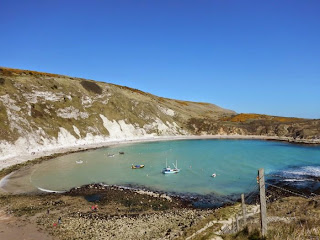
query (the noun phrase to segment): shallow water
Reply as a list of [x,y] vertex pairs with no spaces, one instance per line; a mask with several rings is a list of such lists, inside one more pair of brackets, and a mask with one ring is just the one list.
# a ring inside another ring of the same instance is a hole
[[[23,189],[23,191],[31,191],[38,188],[57,191],[67,190],[73,187],[91,183],[103,183],[115,185],[145,187],[154,190],[169,192],[206,195],[213,194],[222,196],[250,192],[256,185],[257,170],[261,167],[265,169],[266,174],[274,173],[286,175],[293,169],[297,169],[305,175],[320,175],[320,146],[313,146],[297,145],[280,142],[253,140],[190,140],[144,143],[111,147],[84,152],[75,153],[59,157],[55,159],[41,163],[21,172],[12,175],[4,188],[9,191],[13,189]],[[161,170],[166,164],[166,160],[171,166],[177,159],[178,167],[182,170],[177,174],[162,174]],[[131,169],[131,164],[145,164],[144,169]],[[218,175],[214,178],[210,177],[214,173]],[[116,154],[110,158],[108,154]],[[291,173],[290,178],[295,178]]]

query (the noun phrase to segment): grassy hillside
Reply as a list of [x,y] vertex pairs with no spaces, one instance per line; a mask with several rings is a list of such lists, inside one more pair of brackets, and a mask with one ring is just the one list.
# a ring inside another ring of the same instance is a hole
[[61,126],[65,129],[76,139],[85,138],[89,133],[93,136],[111,136],[107,126],[105,127],[101,115],[105,117],[113,124],[119,125],[124,134],[128,125],[141,132],[142,135],[150,134],[159,135],[169,135],[192,134],[187,127],[188,119],[197,117],[215,119],[231,116],[235,112],[207,103],[199,103],[162,98],[132,88],[101,82],[53,74],[5,68],[0,68],[0,119],[2,123],[0,127],[0,139],[13,143],[21,137],[34,133],[39,138],[49,139],[58,137]]
[[301,140],[320,141],[320,121],[304,119],[279,117],[255,114],[237,114],[233,111],[221,108],[213,104],[177,100],[159,97],[136,89],[118,85],[79,78],[70,77],[56,74],[6,68],[0,68],[0,153],[5,154],[13,151],[13,145],[20,149],[27,147],[29,152],[46,145],[57,146],[68,144],[74,145],[81,140],[83,144],[117,138],[130,138],[146,136],[204,134],[235,134],[277,136]]

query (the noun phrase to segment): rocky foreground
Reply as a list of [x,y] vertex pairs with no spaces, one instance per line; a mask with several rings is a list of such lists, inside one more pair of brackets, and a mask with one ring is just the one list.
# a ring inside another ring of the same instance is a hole
[[[4,194],[0,195],[0,237],[7,236],[11,239],[17,239],[17,235],[27,237],[31,229],[35,235],[47,240],[56,239],[70,240],[77,239],[204,239],[221,239],[216,234],[228,224],[230,225],[237,214],[241,214],[241,206],[237,204],[216,209],[193,209],[191,202],[175,197],[170,197],[163,194],[139,190],[126,189],[113,186],[106,186],[95,184],[73,189],[63,194],[38,194],[18,195]],[[288,192],[284,193],[277,188],[270,188],[267,192],[268,201],[267,203],[268,219],[270,219],[270,239],[290,239],[289,236],[307,236],[311,230],[313,234],[320,232],[318,225],[319,207],[319,198],[306,198],[292,197]],[[254,236],[259,236],[259,214],[255,213],[248,220],[248,228],[235,235],[221,235],[225,239],[250,239]],[[253,202],[258,201],[257,196],[253,196]],[[249,213],[253,205],[247,208]],[[277,229],[281,226],[281,234]],[[9,224],[5,219],[11,219]],[[6,232],[11,228],[11,233]]]
[[114,187],[107,187],[100,185],[90,185],[80,188],[74,189],[67,193],[63,194],[7,195],[0,196],[0,208],[6,212],[19,218],[26,218],[30,221],[37,224],[39,229],[43,229],[57,239],[171,239],[183,237],[192,229],[212,215],[216,211],[195,209],[187,202],[164,195],[148,192],[136,191]]
[[[190,227],[200,220],[207,217],[213,211],[200,211],[188,209],[167,211],[154,214],[146,214],[134,216],[124,216],[120,217],[116,216],[111,217],[107,217],[102,214],[96,213],[98,214],[67,216],[63,218],[63,223],[56,228],[51,230],[50,232],[55,235],[60,236],[60,239],[172,239],[184,235],[184,230]],[[44,218],[42,224],[50,224],[50,218]]]

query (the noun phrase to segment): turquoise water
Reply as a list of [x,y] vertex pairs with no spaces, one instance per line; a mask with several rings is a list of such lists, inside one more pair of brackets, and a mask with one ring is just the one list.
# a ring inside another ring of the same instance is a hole
[[[307,168],[312,173],[320,175],[320,147],[296,145],[280,142],[253,140],[184,140],[182,141],[175,141],[143,143],[104,148],[85,152],[81,152],[62,156],[35,166],[30,169],[28,174],[29,182],[33,187],[51,190],[67,190],[73,187],[91,183],[102,183],[126,186],[144,187],[154,190],[169,192],[199,194],[215,194],[222,195],[237,194],[250,191],[255,185],[258,168],[264,168],[266,173],[285,171],[293,167]],[[177,174],[162,174],[161,171],[167,161],[171,166],[177,159],[178,167],[182,170]],[[144,169],[131,169],[131,164],[145,164]],[[218,174],[216,178],[210,177],[214,173]],[[80,160],[84,162],[81,165],[75,162]],[[108,154],[115,154],[115,157],[108,157]],[[22,176],[20,181],[25,181]],[[19,182],[19,177],[14,179]],[[124,154],[118,154],[122,150]]]

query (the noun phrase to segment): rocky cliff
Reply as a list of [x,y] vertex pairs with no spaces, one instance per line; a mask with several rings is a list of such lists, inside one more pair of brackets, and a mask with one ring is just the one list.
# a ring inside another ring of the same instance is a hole
[[320,143],[320,119],[309,119],[293,118],[272,116],[257,114],[238,114],[230,117],[222,118],[218,120],[214,120],[206,118],[191,118],[188,122],[189,129],[193,129],[194,134],[213,134],[230,135],[234,134],[243,135],[254,135],[284,138],[291,142],[304,143]]
[[221,108],[213,104],[176,100],[159,97],[135,89],[113,84],[53,74],[5,68],[0,68],[0,160],[24,154],[59,148],[86,144],[106,142],[113,140],[133,139],[158,136],[219,134],[224,135],[260,135],[289,137],[295,139],[306,139],[318,141],[320,137],[320,121],[303,119],[274,117],[265,115],[249,114],[237,114],[233,111]]
[[235,113],[212,104],[183,101],[158,97],[139,90],[107,83],[46,73],[4,68],[0,68],[0,160],[24,153],[30,153],[50,149],[116,140],[131,139],[156,136],[185,135],[195,134],[193,130],[189,128],[188,121],[192,118],[204,118],[217,120],[223,117],[231,116]]

